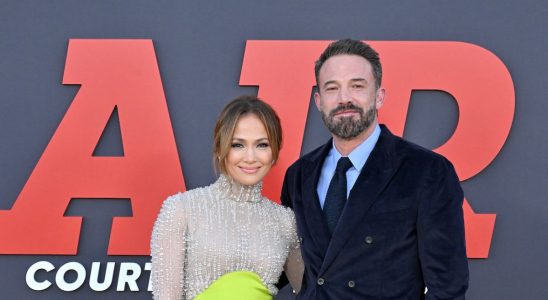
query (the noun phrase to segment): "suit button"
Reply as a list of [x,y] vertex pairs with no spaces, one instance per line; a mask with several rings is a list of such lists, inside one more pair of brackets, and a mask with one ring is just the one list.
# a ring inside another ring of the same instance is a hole
[[353,288],[355,286],[355,282],[351,280],[351,281],[348,282],[348,286],[351,288]]
[[326,282],[325,281],[323,278],[319,278],[317,281],[317,284],[321,286],[322,285]]
[[373,242],[373,238],[370,236],[366,236],[365,239],[365,243],[368,244],[372,244]]

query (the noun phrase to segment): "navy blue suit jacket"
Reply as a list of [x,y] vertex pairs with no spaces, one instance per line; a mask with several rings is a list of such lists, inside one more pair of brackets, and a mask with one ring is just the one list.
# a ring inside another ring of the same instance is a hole
[[[287,170],[282,190],[282,204],[294,208],[305,267],[302,289],[296,299],[464,299],[468,284],[468,268],[465,247],[463,214],[462,210],[463,194],[458,178],[451,163],[442,156],[392,135],[386,127],[381,124],[381,135],[352,189],[338,224],[331,238],[324,220],[316,191],[323,161],[332,146],[331,141],[299,159]],[[424,295],[425,285],[429,291]]]

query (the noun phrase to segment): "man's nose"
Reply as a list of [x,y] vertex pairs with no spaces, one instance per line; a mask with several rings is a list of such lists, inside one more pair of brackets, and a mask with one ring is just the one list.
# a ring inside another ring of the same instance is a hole
[[339,103],[343,103],[341,104],[352,102],[352,97],[350,92],[348,88],[344,88],[344,87],[340,89],[339,98]]

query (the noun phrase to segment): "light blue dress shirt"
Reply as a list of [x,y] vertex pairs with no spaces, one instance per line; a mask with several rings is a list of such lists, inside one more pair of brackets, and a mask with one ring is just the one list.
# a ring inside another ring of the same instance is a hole
[[[347,186],[347,198],[370,154],[379,138],[381,130],[378,124],[377,124],[372,134],[352,151],[348,156],[353,166],[346,172]],[[343,156],[338,151],[333,143],[332,147],[324,161],[317,187],[317,192],[322,210],[324,205],[326,196],[330,182],[334,174],[338,160]]]

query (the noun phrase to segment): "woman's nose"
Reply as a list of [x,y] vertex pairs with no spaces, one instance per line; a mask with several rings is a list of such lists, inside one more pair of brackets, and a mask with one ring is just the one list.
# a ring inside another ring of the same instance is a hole
[[246,149],[244,158],[246,162],[254,162],[255,160],[255,152],[253,148],[251,147],[250,147]]

